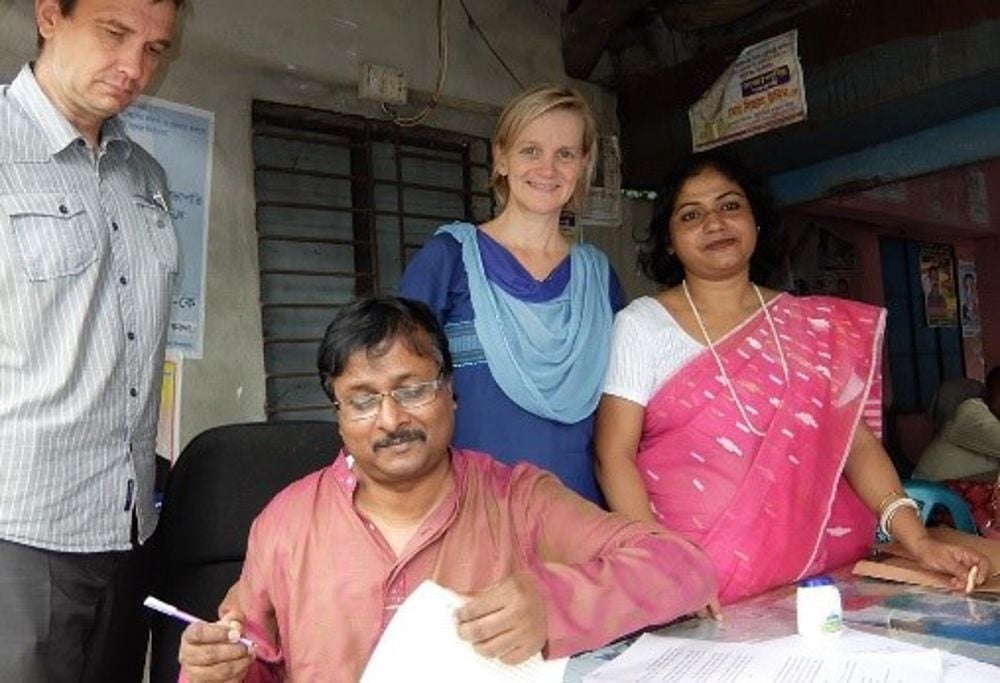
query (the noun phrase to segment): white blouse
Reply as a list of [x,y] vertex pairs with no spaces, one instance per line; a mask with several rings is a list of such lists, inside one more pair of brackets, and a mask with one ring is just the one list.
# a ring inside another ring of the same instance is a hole
[[693,338],[684,331],[664,306],[652,297],[644,296],[635,300],[617,314],[614,321],[611,352],[603,392],[646,406],[665,381],[705,349],[704,345]]

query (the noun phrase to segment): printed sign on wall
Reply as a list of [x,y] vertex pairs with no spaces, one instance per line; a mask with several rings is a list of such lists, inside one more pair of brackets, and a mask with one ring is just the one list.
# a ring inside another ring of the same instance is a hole
[[797,50],[797,30],[793,30],[745,48],[736,60],[689,111],[689,120],[694,152],[702,151],[806,119],[807,107],[802,69]]
[[957,323],[957,300],[954,276],[954,260],[952,248],[947,245],[923,243],[920,252],[920,265],[921,285],[924,296],[926,318],[928,327],[955,327]]
[[169,189],[169,204],[180,248],[181,264],[172,298],[167,346],[189,357],[200,358],[202,354],[204,315],[204,287],[214,128],[214,113],[150,97],[142,97],[122,115],[130,137],[145,148],[165,168]]
[[963,336],[967,338],[980,336],[981,332],[976,268],[974,262],[958,260],[958,286]]

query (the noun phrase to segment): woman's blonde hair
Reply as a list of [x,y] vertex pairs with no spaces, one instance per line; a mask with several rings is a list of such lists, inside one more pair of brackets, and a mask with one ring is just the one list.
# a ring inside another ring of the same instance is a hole
[[587,165],[578,182],[569,204],[575,209],[579,209],[588,190],[593,173],[596,155],[594,151],[597,135],[597,127],[595,117],[589,104],[580,92],[572,88],[556,84],[545,83],[534,86],[520,93],[506,105],[499,118],[492,140],[494,158],[490,179],[498,204],[502,208],[507,202],[509,195],[509,182],[507,176],[499,173],[496,160],[502,155],[510,151],[510,147],[527,125],[540,116],[554,110],[566,110],[578,113],[584,124],[582,151],[587,157]]

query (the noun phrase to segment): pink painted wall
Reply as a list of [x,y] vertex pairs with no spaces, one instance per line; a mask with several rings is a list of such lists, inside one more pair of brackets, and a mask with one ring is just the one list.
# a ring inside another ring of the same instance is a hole
[[980,300],[980,310],[982,321],[982,352],[986,371],[1000,364],[1000,237],[983,240],[978,240],[973,244],[977,271]]
[[862,192],[827,199],[816,203],[825,213],[833,212],[841,216],[876,222],[883,227],[896,227],[910,232],[960,236],[967,238],[1000,236],[1000,159],[993,160],[886,185]]
[[878,243],[879,234],[954,245],[957,259],[975,262],[976,266],[981,320],[981,336],[963,339],[968,376],[980,378],[993,366],[1000,364],[1000,158],[924,177],[916,178],[858,193],[822,200],[788,210],[784,219],[794,245],[804,232],[822,226],[855,245],[858,271],[852,298],[880,305],[884,303]]

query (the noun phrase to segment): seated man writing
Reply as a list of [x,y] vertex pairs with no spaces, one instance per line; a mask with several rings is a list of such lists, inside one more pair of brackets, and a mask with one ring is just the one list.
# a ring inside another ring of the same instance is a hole
[[239,636],[238,612],[229,612],[219,624],[196,624],[184,631],[179,655],[187,681],[358,680],[380,636],[400,604],[425,578],[471,598],[456,614],[456,629],[481,655],[516,664],[541,651],[547,657],[560,657],[603,645],[621,635],[695,611],[714,599],[716,584],[711,563],[697,547],[658,526],[607,513],[565,488],[554,476],[531,465],[506,466],[481,453],[450,448],[455,401],[451,386],[452,364],[446,338],[433,313],[421,303],[395,298],[370,298],[344,306],[328,328],[318,354],[320,378],[336,409],[345,451],[332,465],[289,486],[268,505],[252,526],[243,572],[236,591],[247,635],[258,644],[252,656],[234,638]]

